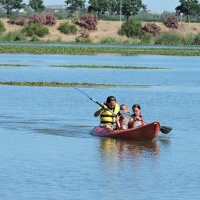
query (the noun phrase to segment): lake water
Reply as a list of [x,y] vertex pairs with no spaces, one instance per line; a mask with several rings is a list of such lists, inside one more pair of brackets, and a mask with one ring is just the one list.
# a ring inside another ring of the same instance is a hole
[[[58,55],[25,55],[0,54],[0,64],[23,64],[29,66],[17,67],[0,67],[0,81],[47,81],[70,82],[108,83],[138,85],[150,85],[146,87],[101,87],[81,88],[85,93],[102,103],[110,95],[116,96],[118,103],[126,103],[130,107],[135,103],[139,103],[142,108],[142,113],[146,122],[158,120],[164,126],[169,126],[174,129],[168,134],[159,134],[155,141],[147,142],[123,141],[97,137],[90,135],[90,131],[94,126],[99,124],[99,118],[94,118],[93,114],[99,106],[73,88],[57,87],[38,87],[0,86],[0,190],[0,196],[2,200],[22,200],[26,199],[33,200],[95,200],[128,200],[132,199],[139,200],[153,199],[158,200],[182,200],[186,199],[195,200],[199,199],[200,193],[200,160],[199,156],[200,148],[200,125],[199,121],[200,115],[199,101],[200,97],[200,57],[159,56],[142,55],[134,56],[80,56]],[[169,68],[164,70],[84,69],[70,69],[50,66],[63,64],[85,65],[89,64],[104,65],[122,65],[160,67]]]

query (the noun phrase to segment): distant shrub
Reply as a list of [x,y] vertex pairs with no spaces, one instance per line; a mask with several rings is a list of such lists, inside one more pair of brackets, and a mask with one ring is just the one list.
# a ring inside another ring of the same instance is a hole
[[190,33],[190,34],[185,35],[187,36],[182,36],[182,44],[187,46],[192,45],[193,45],[194,41],[195,35]]
[[161,28],[157,25],[154,23],[149,23],[145,24],[142,28],[141,31],[143,35],[151,34],[155,36],[161,31]]
[[126,35],[128,37],[140,36],[141,34],[141,26],[142,28],[141,22],[138,21],[133,19],[129,19],[125,22],[123,22],[123,25],[122,23],[120,30],[119,28],[118,34],[124,36],[122,35]]
[[51,26],[56,25],[56,21],[57,23],[55,16],[52,14],[46,14],[45,18],[46,16],[46,24],[44,25],[50,25]]
[[0,19],[0,33],[7,31],[6,30],[4,25],[2,21]]
[[29,19],[28,18],[20,17],[11,17],[7,22],[11,24],[20,25],[20,26],[27,25],[29,23]]
[[169,16],[165,18],[164,22],[165,26],[167,26],[169,28],[178,28],[178,18],[175,16]]
[[34,42],[41,42],[41,41],[36,35],[32,35],[31,40],[29,41]]
[[93,30],[97,30],[98,18],[98,17],[93,14],[85,14],[87,15],[82,15],[79,20],[78,25],[81,27],[85,28],[87,30],[91,30],[89,31]]
[[114,38],[108,37],[109,38],[105,38],[101,39],[100,44],[117,44],[120,42]]
[[34,15],[29,18],[29,23],[39,23],[45,25],[46,23],[46,17],[42,15],[35,13]]
[[153,38],[152,34],[149,34],[145,35],[141,35],[140,40],[140,44],[143,45],[152,45],[154,42],[154,36]]
[[171,46],[176,45],[174,46],[182,45],[182,36],[178,35],[174,33],[162,33],[161,35],[156,38],[155,44],[164,45],[173,45]]
[[200,45],[200,32],[194,37],[194,41],[193,45]]
[[23,41],[27,41],[26,36],[25,34],[19,31],[14,31],[16,32],[10,32],[5,35],[0,37],[0,41],[3,42],[10,42]]
[[85,44],[92,44],[92,40],[89,38],[80,37],[76,37],[75,41],[76,43]]
[[76,34],[77,33],[77,29],[75,25],[73,24],[69,24],[69,22],[62,22],[64,23],[60,23],[58,29],[59,30],[63,33],[66,34]]
[[42,14],[35,13],[35,14],[28,18],[20,17],[11,17],[8,21],[8,23],[18,25],[22,25],[20,26],[27,25],[29,23],[40,23],[44,25],[48,25],[52,26],[56,24],[57,21],[56,20],[55,16],[52,14],[40,15]]
[[44,37],[43,36],[48,34],[49,33],[49,29],[48,28],[43,26],[42,24],[37,22],[38,23],[30,23],[23,28],[22,31],[23,32],[27,34],[25,35],[32,37],[34,35],[36,35],[40,37]]

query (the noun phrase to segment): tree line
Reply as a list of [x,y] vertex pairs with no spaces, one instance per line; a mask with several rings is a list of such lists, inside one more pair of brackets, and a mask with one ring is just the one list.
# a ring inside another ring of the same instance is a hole
[[[88,1],[89,5],[87,7],[86,4],[86,0],[67,0],[65,1],[66,5],[66,9],[70,11],[71,13],[75,13],[78,11],[85,10],[89,13],[93,13],[97,15],[98,17],[107,13],[114,16],[116,15],[120,16],[120,20],[122,15],[123,16],[128,20],[131,16],[135,16],[136,15],[140,12],[142,11],[146,11],[148,9],[146,5],[142,3],[142,0],[90,0]],[[176,11],[176,15],[179,15],[183,14],[187,17],[187,21],[189,21],[189,17],[192,16],[200,16],[200,4],[198,0],[179,0],[180,5],[178,5],[173,9]],[[21,0],[0,0],[0,8],[4,9],[6,13],[7,17],[9,17],[13,10],[16,9],[21,9],[25,8],[26,4]],[[44,0],[30,0],[28,6],[30,6],[33,11],[39,13],[46,9],[45,8],[43,1]]]

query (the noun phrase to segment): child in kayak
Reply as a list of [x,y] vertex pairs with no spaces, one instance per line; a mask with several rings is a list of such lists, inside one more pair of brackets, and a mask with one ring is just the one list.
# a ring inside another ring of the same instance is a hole
[[[124,116],[119,114],[118,116],[117,114],[116,125],[117,129],[122,130],[124,130],[128,128],[129,119]],[[126,104],[122,104],[120,107],[120,111],[121,110],[125,112],[129,113],[129,109],[127,105]]]
[[135,128],[139,126],[144,125],[144,119],[141,114],[141,108],[139,104],[135,104],[132,106],[133,114],[130,116],[132,116],[132,120],[131,118],[128,124],[128,127],[131,128]]

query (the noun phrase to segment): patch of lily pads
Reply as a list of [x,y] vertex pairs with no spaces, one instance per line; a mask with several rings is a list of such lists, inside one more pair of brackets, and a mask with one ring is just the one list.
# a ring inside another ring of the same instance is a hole
[[139,67],[141,66],[113,66],[97,65],[52,65],[49,67],[56,67],[71,68],[84,68],[99,69],[140,69],[142,70],[153,69],[151,70],[156,69],[169,69],[167,68],[151,67],[143,66]]
[[0,64],[0,66],[7,67],[26,67],[30,65],[26,65],[16,64]]
[[161,55],[182,56],[200,56],[200,52],[199,49],[187,48],[188,49],[180,48],[130,48],[108,47],[92,47],[84,46],[86,47],[74,46],[76,47],[68,46],[23,46],[5,45],[1,45],[0,48],[0,53],[21,54],[28,54],[26,53],[33,54],[57,54],[78,55],[100,55],[98,54],[105,55],[109,54],[120,55]]
[[136,85],[118,84],[103,84],[85,83],[79,83],[71,82],[73,83],[53,82],[17,82],[11,81],[9,82],[0,82],[0,85],[18,86],[29,86],[46,87],[150,87],[153,85]]

